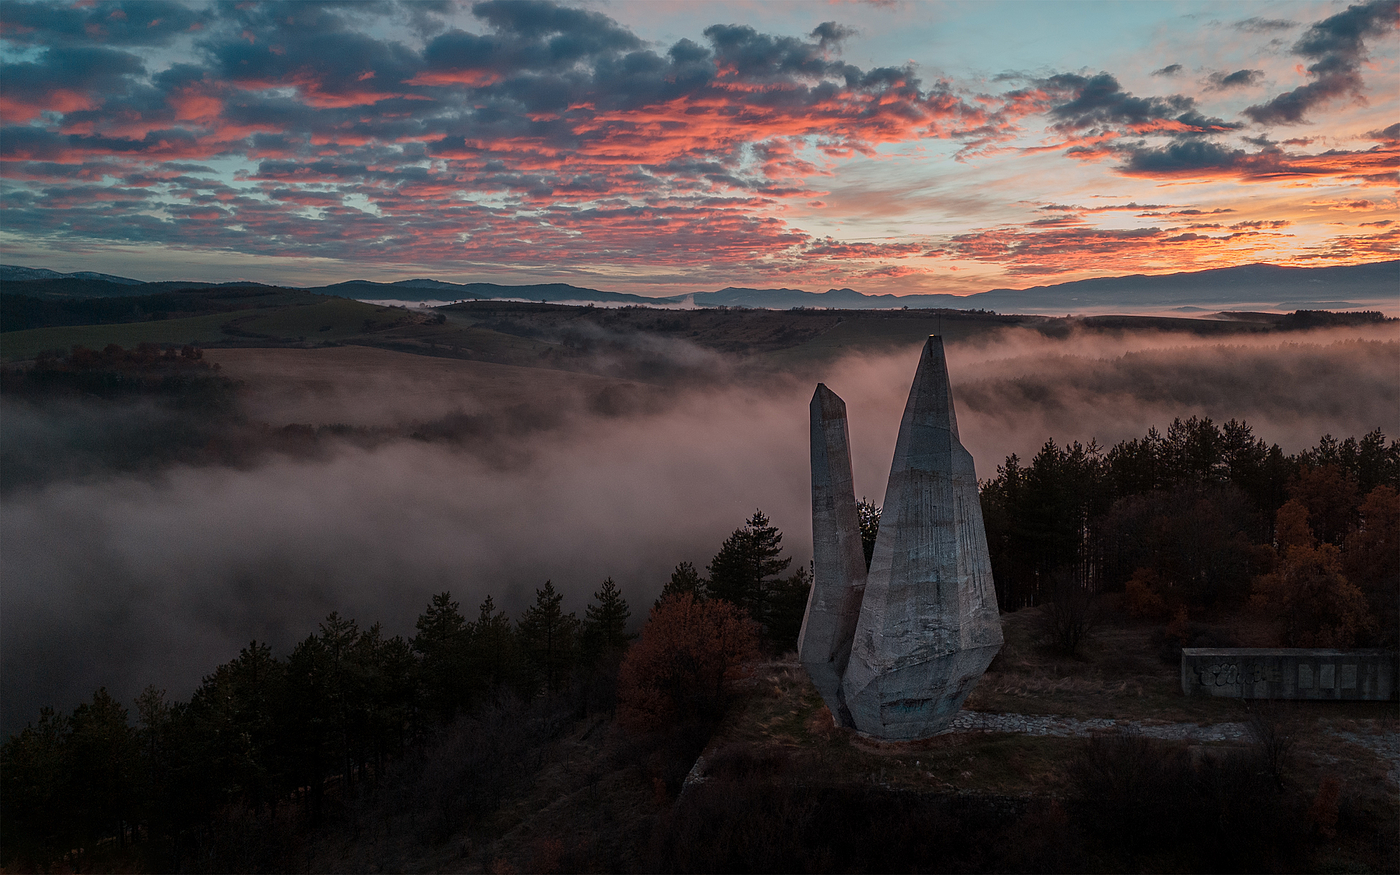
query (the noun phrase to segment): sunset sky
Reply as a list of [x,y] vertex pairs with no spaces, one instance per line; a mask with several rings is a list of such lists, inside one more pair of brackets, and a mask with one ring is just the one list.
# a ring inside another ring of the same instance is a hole
[[655,2],[310,3],[6,2],[0,5],[0,208],[0,256],[7,264],[113,273],[144,279],[253,280],[313,285],[350,279],[557,282],[658,296],[740,286],[964,293],[1127,273],[1160,273],[1263,262],[1309,267],[1397,258],[1397,168],[1400,164],[1400,3],[1270,2],[671,3]]

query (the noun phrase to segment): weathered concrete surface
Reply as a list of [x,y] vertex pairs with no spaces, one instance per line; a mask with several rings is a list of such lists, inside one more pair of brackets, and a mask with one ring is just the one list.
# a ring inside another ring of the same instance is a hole
[[1396,654],[1383,650],[1353,650],[1278,648],[1182,648],[1181,683],[1185,694],[1261,699],[1357,700],[1386,701],[1396,697]]
[[972,457],[960,443],[942,342],[931,336],[924,348],[901,423],[878,536],[841,689],[850,718],[860,732],[883,739],[918,739],[936,734],[951,721],[1003,643]]
[[867,577],[854,490],[845,402],[823,384],[818,384],[810,405],[810,435],[812,479],[813,559],[814,579],[798,643],[798,657],[840,726],[854,727],[841,692],[841,681],[848,661]]

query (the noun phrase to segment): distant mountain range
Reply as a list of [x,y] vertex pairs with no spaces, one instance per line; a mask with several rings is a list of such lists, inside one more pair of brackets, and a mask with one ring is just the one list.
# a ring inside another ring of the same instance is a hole
[[76,278],[77,279],[104,281],[120,285],[144,285],[143,281],[88,271],[81,271],[67,274],[40,268],[31,268],[9,265],[0,265],[0,282],[6,282]]
[[[1188,312],[1227,309],[1340,309],[1374,307],[1394,311],[1400,308],[1400,260],[1342,267],[1294,268],[1263,264],[1161,275],[1135,275],[1091,279],[1019,289],[1000,289],[964,296],[944,294],[872,295],[846,288],[817,292],[786,288],[760,289],[730,287],[717,291],[657,298],[597,290],[559,283],[518,285],[486,283],[461,284],[429,279],[412,279],[389,283],[355,280],[304,290],[316,293],[366,300],[414,302],[451,302],[469,300],[515,300],[579,304],[719,307],[868,309],[913,308],[977,309],[1024,313],[1128,312],[1146,309]],[[184,289],[260,285],[255,283],[145,282],[93,272],[66,273],[0,264],[0,291],[50,297],[97,297],[135,295]]]

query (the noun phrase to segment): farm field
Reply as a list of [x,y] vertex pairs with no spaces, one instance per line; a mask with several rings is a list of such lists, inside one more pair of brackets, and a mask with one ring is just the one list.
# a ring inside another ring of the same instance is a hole
[[[202,345],[219,342],[228,338],[221,328],[229,322],[229,314],[216,314],[189,318],[118,324],[39,328],[0,334],[0,353],[7,362],[32,358],[40,352],[51,350],[67,351],[76,344],[98,350],[111,343],[130,348],[144,342],[163,344],[180,344],[191,343]],[[245,312],[249,316],[261,314],[260,310]]]
[[89,325],[34,328],[0,333],[0,353],[6,361],[24,360],[48,350],[65,352],[77,345],[99,350],[110,343],[131,348],[141,343],[214,345],[237,343],[259,345],[275,345],[339,341],[412,320],[416,317],[399,308],[379,307],[348,299],[324,298],[313,303],[251,308],[182,318]]

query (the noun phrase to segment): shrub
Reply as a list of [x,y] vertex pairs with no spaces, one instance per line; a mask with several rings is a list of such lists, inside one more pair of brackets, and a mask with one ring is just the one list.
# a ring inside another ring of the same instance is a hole
[[638,641],[627,653],[618,672],[618,719],[633,730],[655,730],[683,722],[716,720],[725,705],[730,682],[739,676],[744,663],[758,654],[758,626],[733,604],[722,600],[697,601],[692,594],[684,593],[666,598],[653,609]]

